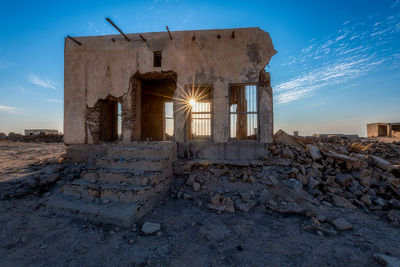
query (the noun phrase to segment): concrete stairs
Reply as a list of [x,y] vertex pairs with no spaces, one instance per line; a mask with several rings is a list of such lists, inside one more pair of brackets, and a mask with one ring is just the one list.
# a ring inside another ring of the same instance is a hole
[[165,195],[172,180],[172,162],[176,154],[176,144],[172,142],[134,142],[130,143],[108,144],[106,154],[95,160],[93,168],[86,172],[82,173],[80,178],[64,185],[59,192],[51,197],[46,204],[53,210],[60,213],[68,212],[94,221],[129,226],[153,208]]

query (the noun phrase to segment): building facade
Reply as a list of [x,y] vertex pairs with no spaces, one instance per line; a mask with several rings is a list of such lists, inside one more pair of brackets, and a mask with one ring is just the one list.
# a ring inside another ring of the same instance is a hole
[[261,154],[260,145],[272,142],[273,128],[273,99],[269,73],[264,71],[271,58],[276,52],[268,33],[258,28],[241,28],[235,29],[184,31],[145,33],[139,34],[115,35],[74,38],[79,42],[65,39],[64,112],[64,140],[67,145],[96,144],[113,142],[152,141],[176,141],[178,145],[178,155],[185,157],[194,157],[203,158],[212,157],[225,158],[242,148],[245,156],[249,152],[251,157],[257,157]]

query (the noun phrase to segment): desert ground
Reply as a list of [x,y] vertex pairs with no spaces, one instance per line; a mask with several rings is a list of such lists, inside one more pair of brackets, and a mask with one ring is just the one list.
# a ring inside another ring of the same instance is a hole
[[[190,173],[176,177],[169,192],[154,210],[146,215],[133,226],[128,228],[115,225],[97,223],[68,214],[60,214],[48,208],[45,201],[65,183],[78,177],[86,167],[84,163],[77,164],[64,159],[65,147],[62,143],[34,143],[0,142],[0,250],[1,266],[364,266],[381,266],[382,262],[376,254],[387,255],[395,260],[400,258],[400,229],[395,218],[391,220],[387,217],[395,205],[387,200],[380,206],[374,203],[355,205],[332,203],[317,193],[301,189],[293,190],[293,186],[274,182],[274,178],[281,179],[285,172],[292,178],[293,166],[288,172],[282,160],[294,160],[291,155],[275,159],[267,167],[269,183],[265,183],[263,177],[233,181],[227,174],[231,169],[203,181],[204,190],[194,190],[188,181],[192,174],[198,177],[207,173],[215,173],[215,169],[203,164],[192,169]],[[159,223],[162,229],[152,234],[145,234],[141,229],[145,222]],[[397,145],[393,148],[391,162],[397,165],[400,158],[396,158]],[[346,220],[347,225],[338,226],[333,222],[338,218]],[[342,189],[343,195],[351,199],[346,190]],[[228,206],[228,201],[235,202],[235,206]],[[393,193],[386,192],[389,200]]]

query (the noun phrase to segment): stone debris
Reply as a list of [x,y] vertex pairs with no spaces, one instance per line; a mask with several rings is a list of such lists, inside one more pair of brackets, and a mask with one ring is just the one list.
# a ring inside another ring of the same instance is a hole
[[340,218],[333,220],[332,223],[338,231],[339,230],[343,231],[346,230],[351,230],[352,228],[352,226],[348,221],[343,218]]
[[373,256],[375,260],[387,267],[400,267],[400,260],[397,258],[383,254],[381,254],[375,253]]
[[[271,211],[286,214],[313,214],[317,207],[326,207],[333,208],[338,211],[360,209],[366,212],[371,212],[380,217],[385,218],[394,225],[400,225],[398,211],[400,207],[400,165],[399,142],[391,145],[366,139],[349,139],[345,137],[311,137],[307,138],[290,136],[280,129],[274,137],[274,142],[268,147],[270,157],[259,163],[238,164],[227,162],[209,162],[202,164],[199,160],[189,168],[186,184],[195,192],[207,188],[201,192],[209,194],[207,207],[220,212],[226,211],[231,212],[237,211],[246,212],[258,205]],[[350,229],[351,225],[341,219],[335,220],[335,224],[326,218],[320,216],[316,221],[328,225],[309,228],[324,234],[334,234],[327,220],[339,230]],[[241,194],[246,193],[253,191],[249,200]],[[265,189],[267,194],[261,193]]]
[[157,223],[151,222],[146,221],[143,225],[141,229],[144,234],[149,235],[153,234],[161,230],[161,225]]

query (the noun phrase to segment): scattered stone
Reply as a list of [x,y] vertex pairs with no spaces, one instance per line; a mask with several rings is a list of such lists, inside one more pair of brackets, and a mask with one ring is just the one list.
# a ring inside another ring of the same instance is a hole
[[322,157],[321,153],[319,148],[310,144],[307,145],[307,146],[309,153],[310,151],[311,156],[314,161],[321,159]]
[[383,254],[381,254],[375,253],[373,256],[375,260],[382,264],[383,264],[387,267],[399,267],[400,265],[400,260],[397,258]]
[[377,156],[371,155],[369,155],[369,159],[370,157],[376,165],[378,167],[385,171],[389,172],[393,170],[394,166],[393,164]]
[[352,225],[346,220],[343,218],[340,218],[333,220],[332,223],[336,228],[337,229],[342,231],[347,230],[348,230],[352,229]]
[[356,209],[356,207],[349,201],[345,198],[341,196],[337,195],[332,196],[333,204],[338,207],[348,208],[352,209]]
[[161,228],[160,224],[146,221],[143,225],[141,229],[144,234],[148,235],[156,233],[156,232],[161,230]]
[[287,180],[282,180],[282,184],[283,182],[287,187],[291,188],[296,191],[298,192],[302,190],[303,187],[302,183],[295,179],[292,178]]
[[195,182],[194,182],[192,186],[194,191],[196,192],[200,190],[201,186],[199,183]]

